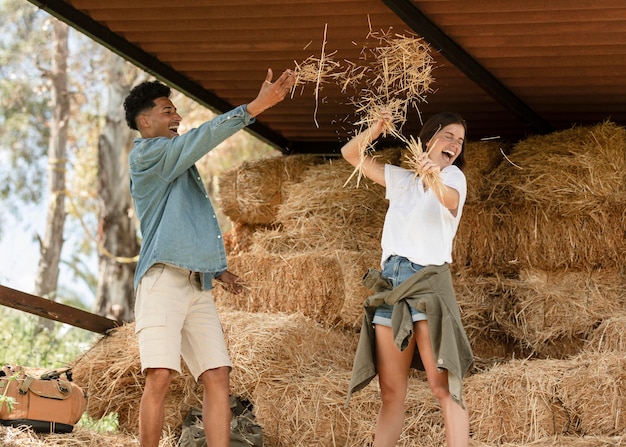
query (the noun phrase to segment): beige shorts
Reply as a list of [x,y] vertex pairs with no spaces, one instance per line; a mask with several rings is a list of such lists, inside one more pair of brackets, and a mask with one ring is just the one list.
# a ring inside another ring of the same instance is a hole
[[199,273],[163,264],[155,264],[143,276],[138,286],[135,305],[136,332],[138,339],[142,372],[149,368],[165,368],[181,372],[181,355],[195,380],[206,370],[224,366],[232,367],[226,346],[223,331],[214,302],[211,290],[202,290]]

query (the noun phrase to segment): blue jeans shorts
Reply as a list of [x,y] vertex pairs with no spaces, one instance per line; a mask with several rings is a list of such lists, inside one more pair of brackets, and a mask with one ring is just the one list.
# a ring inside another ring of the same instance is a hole
[[[382,276],[388,279],[391,283],[394,289],[401,283],[415,273],[424,267],[414,263],[404,257],[394,255],[385,260],[383,265]],[[391,326],[391,318],[393,306],[387,304],[383,304],[376,308],[373,320],[373,324],[380,324],[386,326]],[[427,320],[427,315],[412,308],[411,307],[412,322]]]

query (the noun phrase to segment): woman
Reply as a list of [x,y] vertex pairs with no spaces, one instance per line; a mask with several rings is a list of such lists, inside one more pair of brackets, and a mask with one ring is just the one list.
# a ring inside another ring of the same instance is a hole
[[[385,187],[389,204],[382,235],[382,272],[375,272],[380,276],[364,278],[364,283],[379,292],[366,300],[366,315],[353,371],[350,393],[364,387],[375,374],[379,375],[382,403],[377,419],[374,447],[395,446],[402,432],[409,370],[413,365],[424,369],[431,389],[440,402],[444,418],[447,445],[453,447],[469,445],[469,417],[462,400],[462,378],[472,364],[471,350],[461,323],[448,266],[451,262],[452,242],[457,229],[466,195],[466,181],[463,173],[466,124],[462,118],[452,113],[437,114],[425,123],[420,133],[420,140],[426,147],[416,162],[418,177],[414,171],[383,163],[370,155],[361,156],[362,149],[378,138],[391,123],[391,114],[385,111],[381,118],[342,147],[342,156],[371,180]],[[442,188],[430,188],[424,184],[424,174],[439,173],[443,184]],[[375,350],[366,357],[373,365],[369,370],[363,366],[362,349]]]

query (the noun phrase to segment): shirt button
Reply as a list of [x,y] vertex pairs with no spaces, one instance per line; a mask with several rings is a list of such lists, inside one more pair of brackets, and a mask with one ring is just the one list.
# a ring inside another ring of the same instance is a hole
[[204,197],[208,199],[208,195],[204,195],[206,196]]
[[441,358],[438,359],[438,364],[441,365],[444,363],[443,359]]

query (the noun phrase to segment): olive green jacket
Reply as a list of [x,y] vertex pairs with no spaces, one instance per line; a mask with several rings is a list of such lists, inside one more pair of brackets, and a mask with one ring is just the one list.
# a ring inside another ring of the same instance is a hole
[[[462,380],[474,361],[472,351],[462,324],[461,318],[452,283],[452,279],[448,264],[440,266],[427,266],[411,276],[394,289],[386,278],[377,270],[369,269],[362,281],[363,285],[375,291],[374,295],[368,297],[364,303],[365,313],[355,356],[346,404],[348,405],[351,395],[365,387],[376,375],[374,330],[372,321],[376,307],[384,303],[393,305],[392,318],[392,328],[395,343],[401,351],[407,348],[413,333],[413,324],[409,307],[427,314],[434,356],[436,360],[438,368],[447,370],[450,393],[455,402],[462,406]],[[411,367],[424,370],[417,348]]]

